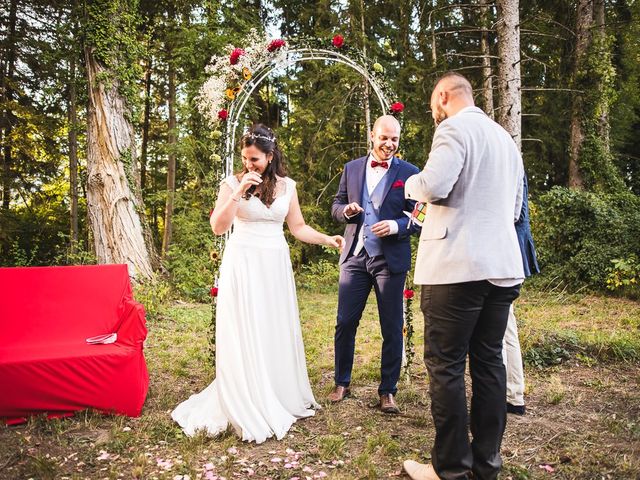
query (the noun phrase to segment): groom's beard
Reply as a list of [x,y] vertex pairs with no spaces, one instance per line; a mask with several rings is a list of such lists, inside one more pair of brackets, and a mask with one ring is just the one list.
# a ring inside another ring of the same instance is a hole
[[435,115],[433,115],[434,123],[436,127],[438,127],[440,123],[448,118],[448,117],[444,110],[439,106],[437,106],[435,111]]

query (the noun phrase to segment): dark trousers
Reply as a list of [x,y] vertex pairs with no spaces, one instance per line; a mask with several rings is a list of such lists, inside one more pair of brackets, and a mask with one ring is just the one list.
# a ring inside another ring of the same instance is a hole
[[[430,381],[431,408],[436,434],[432,455],[433,466],[442,480],[467,479],[471,470],[477,480],[496,479],[501,467],[500,447],[506,423],[506,376],[502,356],[502,343],[507,323],[510,304],[518,297],[520,287],[497,287],[486,280],[445,285],[424,285],[421,294],[421,307],[425,320],[425,361]],[[465,369],[467,354],[472,382],[472,396],[469,422],[465,389]],[[469,423],[472,437],[470,443],[468,428]]]
[[349,386],[350,382],[354,356],[356,331],[372,287],[375,291],[383,340],[381,359],[381,382],[378,389],[379,394],[396,393],[402,360],[403,340],[403,293],[406,273],[390,273],[384,256],[369,257],[364,248],[358,255],[349,257],[341,266],[339,284],[337,322],[335,333],[335,385]]

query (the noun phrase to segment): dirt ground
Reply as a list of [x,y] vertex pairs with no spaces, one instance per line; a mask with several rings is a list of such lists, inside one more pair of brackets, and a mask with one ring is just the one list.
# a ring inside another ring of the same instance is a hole
[[[338,405],[326,405],[314,417],[299,421],[283,441],[270,440],[260,445],[242,443],[230,432],[215,439],[200,436],[188,439],[172,424],[162,398],[153,394],[162,384],[162,378],[152,379],[150,398],[142,418],[134,419],[81,413],[70,419],[49,421],[39,417],[22,426],[0,428],[0,479],[146,478],[151,479],[217,479],[226,478],[295,479],[408,478],[401,470],[402,460],[408,458],[427,461],[433,436],[426,379],[419,365],[411,384],[402,386],[398,398],[403,413],[397,416],[384,415],[375,409],[376,385],[372,382],[353,386],[354,396]],[[586,365],[570,360],[561,366],[542,371],[527,370],[527,414],[522,417],[510,415],[502,449],[504,464],[502,479],[640,479],[640,366],[632,364]],[[318,399],[322,399],[333,385],[328,373],[315,388]]]

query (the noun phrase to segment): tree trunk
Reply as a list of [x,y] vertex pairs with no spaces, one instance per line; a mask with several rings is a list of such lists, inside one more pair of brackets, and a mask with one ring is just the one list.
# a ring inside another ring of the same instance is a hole
[[[367,148],[371,148],[371,142],[370,138],[371,126],[370,97],[370,86],[368,80],[364,77],[364,102],[365,124]],[[365,9],[364,0],[360,0],[360,18],[361,38],[363,54],[366,59],[367,55],[366,42],[367,37],[365,27],[365,18],[364,13]]]
[[481,47],[482,59],[483,66],[482,71],[482,93],[483,107],[488,116],[493,119],[494,115],[493,84],[492,72],[490,54],[490,46],[488,29],[490,22],[489,9],[487,5],[487,0],[480,0],[480,13],[482,30],[480,43]]
[[168,107],[169,111],[168,130],[168,156],[167,179],[167,192],[164,223],[164,232],[162,246],[162,258],[165,259],[171,242],[172,232],[172,218],[174,206],[175,190],[176,158],[176,148],[177,144],[176,127],[176,113],[175,109],[176,97],[176,74],[174,61],[171,51],[169,51],[168,74]]
[[74,48],[70,57],[69,105],[68,119],[69,123],[69,131],[68,135],[69,147],[70,194],[70,228],[71,252],[75,252],[77,248],[78,238],[78,158],[77,154],[78,150],[77,133],[77,106],[76,83],[76,60],[75,55],[76,49]]
[[11,145],[12,141],[11,137],[13,124],[15,120],[12,103],[13,99],[14,78],[16,58],[16,29],[18,0],[11,0],[9,12],[8,39],[8,50],[6,62],[6,78],[3,74],[3,92],[5,108],[3,123],[5,123],[3,135],[4,146],[3,151],[2,203],[2,208],[8,210],[10,205],[12,181],[12,172],[13,154]]
[[[604,153],[607,158],[610,156],[610,136],[609,113],[610,105],[608,101],[604,101],[599,104],[600,110],[600,115],[598,121],[598,130],[599,136],[602,140],[605,151]],[[594,18],[595,28],[594,33],[599,39],[603,47],[606,43],[606,25],[605,4],[605,0],[594,0]],[[603,78],[599,78],[600,90],[605,88],[604,84],[605,82]]]
[[497,28],[498,42],[498,48],[500,60],[498,66],[498,88],[499,92],[498,121],[511,135],[520,151],[521,147],[521,104],[520,41],[519,0],[497,0],[498,18]]
[[151,96],[151,85],[152,63],[151,54],[148,59],[146,72],[145,73],[145,104],[142,131],[142,138],[140,162],[140,185],[142,193],[144,193],[146,186],[146,178],[149,134],[150,124]]
[[437,67],[437,48],[435,32],[435,28],[432,16],[438,4],[437,0],[432,0],[432,9],[428,17],[429,28],[431,32],[431,49],[432,63],[433,67]]
[[118,92],[118,80],[111,78],[109,86],[97,80],[107,72],[93,55],[90,47],[85,47],[85,56],[88,85],[87,176],[87,206],[94,239],[96,257],[99,264],[122,263],[128,264],[130,276],[136,279],[147,279],[153,275],[152,256],[145,241],[142,222],[139,214],[144,208],[141,199],[132,190],[136,186],[134,131],[128,119],[124,100]]
[[[584,101],[581,95],[574,95],[573,100],[571,119],[570,137],[569,182],[569,187],[581,189],[584,187],[584,180],[579,168],[579,158],[583,142],[585,137],[582,122]],[[579,0],[577,8],[576,35],[576,42],[574,68],[572,78],[575,83],[582,68],[591,38],[590,28],[593,20],[593,0]]]

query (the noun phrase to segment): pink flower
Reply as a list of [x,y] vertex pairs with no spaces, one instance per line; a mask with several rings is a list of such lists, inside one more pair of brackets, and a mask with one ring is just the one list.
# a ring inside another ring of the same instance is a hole
[[333,37],[332,42],[333,46],[337,48],[341,48],[344,44],[344,38],[342,35],[338,34]]
[[395,113],[399,113],[403,111],[405,107],[403,103],[401,102],[396,102],[392,104],[390,108],[391,112]]
[[413,298],[415,293],[414,290],[410,289],[405,289],[403,293],[405,299],[411,299]]
[[225,109],[221,109],[218,113],[218,118],[222,120],[227,120],[228,116],[229,115],[227,110]]
[[240,56],[244,55],[245,51],[244,50],[239,48],[235,48],[232,52],[230,56],[230,64],[233,65],[237,64],[239,60]]
[[286,45],[285,41],[281,39],[278,39],[274,40],[268,45],[267,49],[270,53],[281,48]]

